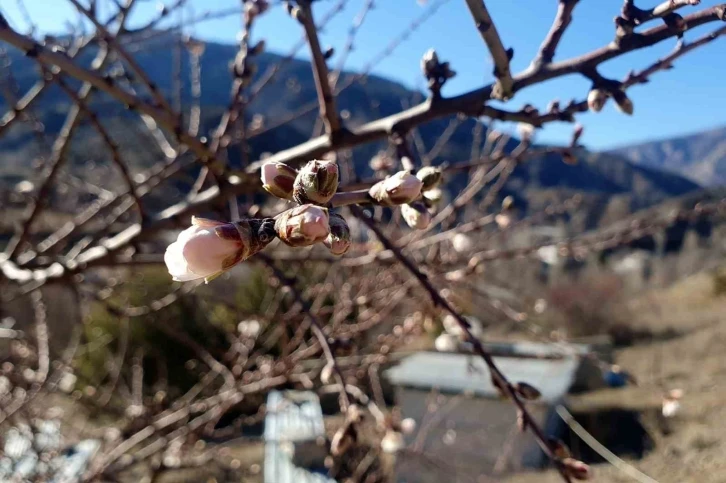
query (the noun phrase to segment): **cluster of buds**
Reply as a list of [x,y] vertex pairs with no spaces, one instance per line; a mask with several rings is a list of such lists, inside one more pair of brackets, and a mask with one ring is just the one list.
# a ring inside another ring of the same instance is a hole
[[456,74],[456,72],[450,68],[449,62],[440,62],[437,54],[434,49],[429,49],[423,56],[421,60],[421,68],[425,78],[427,79],[429,88],[435,96],[438,96],[441,88],[449,78],[453,78]]
[[181,232],[176,241],[167,248],[164,258],[167,268],[175,281],[188,281],[200,279],[210,280],[261,250],[275,238],[275,222],[272,218],[258,219],[247,219],[229,223],[193,217],[192,226]]
[[401,171],[379,182],[372,186],[369,191],[369,195],[376,201],[381,204],[387,206],[394,206],[409,203],[415,200],[420,196],[423,185],[421,180],[407,171]]

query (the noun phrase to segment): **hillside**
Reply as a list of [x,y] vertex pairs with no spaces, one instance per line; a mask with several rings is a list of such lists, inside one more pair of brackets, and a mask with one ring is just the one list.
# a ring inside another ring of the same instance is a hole
[[666,170],[679,174],[706,186],[713,186],[726,183],[726,127],[719,128],[699,133],[623,147],[612,151],[612,154],[621,155],[633,162],[643,166]]
[[[563,163],[553,155],[518,165],[504,192],[519,197],[520,206],[537,208],[552,201],[552,193],[569,194],[580,191],[600,200],[588,210],[593,216],[591,223],[595,223],[612,196],[616,195],[634,210],[695,190],[699,185],[680,176],[632,164],[622,155],[610,153],[599,154],[587,153],[574,166]],[[249,141],[249,158],[254,159],[264,152],[273,152],[293,146],[309,138],[313,133],[317,115],[315,108],[289,123],[273,127],[280,121],[297,112],[301,107],[315,105],[316,96],[309,63],[299,59],[285,60],[277,54],[264,53],[256,57],[258,82],[275,65],[284,62],[278,73],[259,93],[246,111],[246,119],[262,115],[269,130]],[[370,76],[343,89],[338,98],[338,107],[349,126],[353,128],[373,119],[400,111],[402,107],[419,101],[422,95],[392,81],[376,76]],[[236,51],[236,46],[208,43],[201,60],[202,106],[202,131],[210,133],[229,100],[230,73],[228,66]],[[160,157],[150,140],[140,134],[139,121],[120,105],[97,93],[93,100],[94,107],[101,115],[134,170],[147,167]],[[4,178],[6,186],[32,174],[33,165],[28,160],[38,156],[35,136],[27,125],[17,124],[0,139],[0,180]],[[71,152],[71,171],[94,181],[108,180],[115,170],[108,164],[108,155],[90,126],[83,126],[73,140]],[[138,62],[164,91],[170,92],[173,55],[169,38],[158,38],[147,43],[135,53]],[[34,112],[44,124],[47,132],[53,134],[59,130],[68,108],[67,100],[58,88],[51,88],[35,106]],[[459,123],[453,134],[432,162],[453,162],[469,159],[475,122],[470,120]],[[8,53],[18,93],[25,92],[37,78],[36,65],[16,50]],[[418,131],[426,152],[430,150],[453,119],[442,119],[421,126]],[[370,174],[367,160],[385,144],[377,143],[352,149],[357,172],[364,176]],[[183,193],[193,178],[179,180],[173,193],[155,193],[167,202]],[[191,102],[189,81],[185,79],[182,96],[183,103]],[[230,163],[234,166],[242,161],[240,151],[231,150]],[[83,64],[91,64],[94,52],[88,51],[82,57]],[[344,84],[353,73],[343,73],[340,84]],[[464,180],[453,180],[452,186],[456,188]],[[189,60],[186,55],[183,59],[185,73]],[[517,145],[512,140],[507,148]]]

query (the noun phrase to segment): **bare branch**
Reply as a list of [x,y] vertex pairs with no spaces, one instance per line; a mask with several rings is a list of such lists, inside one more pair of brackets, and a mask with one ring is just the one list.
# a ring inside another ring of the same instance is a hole
[[483,0],[466,0],[467,4],[476,24],[477,29],[480,33],[490,52],[495,66],[494,74],[498,81],[494,86],[492,90],[492,96],[496,99],[501,99],[506,100],[513,96],[513,81],[510,69],[510,63],[512,51],[504,48],[502,41]]
[[532,69],[538,69],[544,64],[552,62],[558,45],[561,40],[564,33],[572,20],[572,12],[579,0],[559,0],[558,7],[555,19],[536,56],[532,63]]

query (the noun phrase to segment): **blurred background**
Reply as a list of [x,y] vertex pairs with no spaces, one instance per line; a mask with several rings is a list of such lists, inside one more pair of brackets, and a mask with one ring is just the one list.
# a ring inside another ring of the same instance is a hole
[[[486,104],[520,116],[443,115],[413,123],[403,137],[419,166],[441,167],[445,181],[423,199],[433,221],[425,230],[412,231],[399,210],[375,205],[340,210],[351,229],[352,247],[343,257],[333,257],[321,244],[300,250],[274,240],[264,251],[209,282],[173,282],[164,264],[163,252],[194,215],[220,220],[275,216],[291,205],[266,193],[259,182],[259,162],[271,159],[296,166],[322,155],[339,163],[341,192],[362,190],[398,171],[401,142],[381,136],[306,150],[326,141],[306,33],[294,13],[300,2],[217,0],[7,0],[0,7],[0,293],[0,481],[287,482],[559,481],[561,476],[529,432],[519,432],[515,408],[502,395],[455,320],[429,298],[431,287],[461,314],[508,379],[532,384],[542,395],[527,407],[554,446],[592,466],[595,481],[726,481],[723,347],[726,339],[726,224],[726,117],[723,100],[722,24],[705,24],[597,66],[600,76],[627,82],[631,70],[640,81],[626,85],[634,115],[626,116],[611,99],[600,113],[586,109],[593,80],[575,73],[525,88],[509,101]],[[377,121],[426,102],[431,96],[420,59],[431,48],[457,73],[440,90],[447,99],[492,83],[494,65],[466,4],[458,0],[319,0],[311,6],[339,118],[351,133],[364,132]],[[487,4],[506,47],[513,47],[512,73],[528,69],[564,0]],[[577,2],[554,61],[575,58],[613,42],[619,2]],[[718,7],[718,2],[676,2],[682,16]],[[712,36],[681,58],[682,49],[711,32]],[[400,263],[401,255],[414,262],[420,277]],[[331,367],[321,333],[337,363]],[[641,10],[661,3],[641,1]]]

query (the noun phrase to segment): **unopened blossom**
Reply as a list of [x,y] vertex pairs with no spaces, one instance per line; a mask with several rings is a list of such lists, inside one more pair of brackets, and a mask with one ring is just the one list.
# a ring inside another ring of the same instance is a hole
[[529,123],[519,122],[517,125],[517,130],[519,135],[522,142],[531,142],[533,139],[535,131],[535,127]]
[[619,111],[623,113],[628,115],[632,115],[634,111],[634,106],[632,100],[623,92],[617,89],[613,95],[617,107]]
[[435,187],[437,188],[431,188],[421,193],[423,197],[425,202],[427,202],[431,205],[438,203],[443,199],[444,193],[441,188]]
[[[443,318],[443,326],[445,331],[449,334],[463,339],[465,336],[465,332],[454,315],[448,314]],[[468,330],[471,335],[476,338],[480,337],[483,333],[482,323],[477,319],[471,316],[464,316],[464,318],[468,324]]]
[[369,191],[369,195],[375,200],[384,205],[390,206],[408,203],[414,200],[420,196],[423,183],[418,178],[407,171],[401,171],[379,182],[372,186]]
[[420,202],[415,202],[410,204],[405,204],[401,206],[401,210],[402,216],[408,226],[414,229],[422,230],[427,228],[431,221],[431,216],[424,204]]
[[385,434],[381,441],[381,450],[385,453],[393,454],[396,453],[405,447],[405,442],[402,433],[388,429]]
[[330,232],[329,217],[328,210],[324,208],[310,204],[306,204],[288,210],[279,215],[275,222],[275,229],[279,238],[288,245],[295,247],[302,247],[312,245],[319,242],[323,242],[328,236]]
[[412,434],[415,430],[417,425],[415,420],[412,418],[406,418],[401,421],[400,425],[402,433],[408,435]]
[[312,203],[323,205],[327,203],[333,196],[337,190],[338,184],[338,166],[334,161],[322,160],[314,160],[307,163],[298,173],[294,183],[293,194],[293,198],[298,204]]
[[459,337],[448,333],[442,333],[435,339],[434,344],[435,349],[439,352],[456,352],[459,347]]
[[470,251],[473,247],[473,242],[471,238],[467,235],[463,233],[457,233],[452,240],[452,245],[454,250],[458,253],[462,253]]
[[193,217],[192,226],[181,232],[176,240],[167,248],[164,258],[168,270],[175,281],[189,281],[203,278],[208,281],[264,248],[275,236],[273,219],[247,219],[232,223],[228,223]]
[[340,215],[336,213],[329,213],[329,222],[330,232],[323,242],[333,255],[342,255],[347,252],[351,244],[351,236],[350,229],[345,219]]
[[606,102],[608,97],[608,93],[602,89],[594,88],[588,94],[587,101],[588,107],[591,111],[596,112],[600,112],[604,106]]
[[282,163],[276,162],[268,162],[263,165],[261,171],[261,179],[264,189],[275,196],[284,199],[292,199],[294,185],[297,174],[296,170]]
[[416,177],[423,182],[422,190],[424,192],[439,186],[443,178],[443,173],[441,169],[437,167],[427,166],[422,168],[417,171]]
[[583,462],[572,458],[565,458],[561,463],[566,473],[571,477],[577,480],[589,480],[591,476],[591,471],[589,466]]

